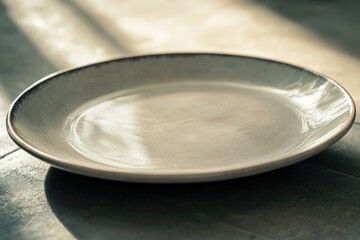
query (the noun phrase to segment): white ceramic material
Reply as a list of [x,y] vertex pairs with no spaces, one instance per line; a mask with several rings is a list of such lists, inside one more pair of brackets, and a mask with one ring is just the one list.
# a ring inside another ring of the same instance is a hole
[[345,90],[331,79],[304,69],[283,63],[256,58],[223,54],[201,53],[175,53],[135,56],[98,63],[54,74],[41,80],[22,93],[13,104],[8,115],[7,124],[9,134],[16,143],[31,154],[59,168],[79,174],[108,179],[138,182],[196,182],[226,179],[250,175],[289,165],[314,155],[340,139],[349,129],[354,121],[355,107],[351,98]]

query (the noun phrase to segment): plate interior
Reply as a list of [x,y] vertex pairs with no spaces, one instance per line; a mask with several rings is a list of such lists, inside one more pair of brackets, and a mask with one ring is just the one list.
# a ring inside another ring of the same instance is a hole
[[229,165],[247,164],[289,154],[299,149],[306,139],[306,134],[302,134],[303,128],[308,124],[297,107],[286,98],[269,90],[264,90],[220,82],[211,84],[201,83],[179,83],[150,86],[130,91],[120,92],[94,100],[82,106],[69,117],[66,126],[67,138],[73,148],[80,154],[95,161],[117,167],[128,168],[169,170],[180,169],[185,170],[194,169],[215,168]]

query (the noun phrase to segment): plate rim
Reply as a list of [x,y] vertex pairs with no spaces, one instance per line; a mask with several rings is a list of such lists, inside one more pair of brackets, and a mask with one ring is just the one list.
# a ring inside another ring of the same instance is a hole
[[[157,182],[161,183],[172,182],[203,182],[217,180],[223,180],[238,177],[243,177],[260,173],[290,165],[303,160],[316,154],[340,140],[350,129],[355,121],[356,113],[356,107],[354,101],[349,93],[343,86],[333,79],[325,75],[301,66],[277,60],[255,56],[224,52],[193,51],[159,52],[153,53],[131,54],[111,58],[80,65],[58,71],[48,75],[35,82],[19,94],[17,98],[11,104],[6,117],[6,129],[11,139],[21,148],[30,154],[55,167],[71,172],[83,175],[105,179],[136,182]],[[288,67],[307,72],[330,82],[342,91],[348,102],[350,107],[348,119],[334,132],[318,143],[313,145],[302,152],[285,157],[270,159],[264,163],[260,164],[248,164],[244,166],[237,165],[210,169],[186,170],[172,170],[161,172],[150,169],[128,169],[118,168],[99,163],[105,167],[102,169],[98,169],[87,166],[81,164],[67,163],[52,155],[42,151],[31,145],[31,142],[27,141],[18,135],[13,126],[12,116],[16,110],[16,105],[25,100],[27,95],[34,91],[44,83],[58,76],[82,69],[109,63],[146,58],[169,56],[175,57],[180,55],[193,56],[199,55],[204,56],[212,56],[233,57],[278,64],[288,66]]]

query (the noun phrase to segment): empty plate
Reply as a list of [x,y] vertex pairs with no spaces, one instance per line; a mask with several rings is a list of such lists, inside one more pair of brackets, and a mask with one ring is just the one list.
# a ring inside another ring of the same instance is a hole
[[233,55],[205,53],[172,53],[134,56],[97,63],[54,74],[41,80],[22,93],[13,104],[8,114],[7,125],[9,134],[17,144],[31,154],[59,168],[72,172],[100,178],[138,182],[196,182],[235,178],[254,174],[285,166],[312,156],[337,141],[348,131],[354,121],[355,107],[351,97],[339,84],[328,78],[296,66],[269,60]]

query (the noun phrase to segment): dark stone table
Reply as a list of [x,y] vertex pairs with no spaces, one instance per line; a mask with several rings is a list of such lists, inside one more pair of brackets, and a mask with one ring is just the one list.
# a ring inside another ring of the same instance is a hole
[[[25,88],[38,79],[59,69],[115,55],[142,50],[224,50],[273,58],[306,66],[325,73],[336,79],[346,87],[358,103],[360,98],[359,25],[359,1],[297,1],[293,8],[293,2],[269,0],[247,1],[212,1],[187,4],[162,1],[153,2],[153,7],[146,3],[140,7],[130,1],[104,1],[112,4],[104,8],[102,1],[98,1],[99,7],[85,8],[92,1],[45,1],[3,0],[0,5],[0,239],[220,239],[360,239],[360,124],[356,123],[346,136],[333,146],[312,158],[291,166],[259,175],[227,181],[210,183],[177,185],[135,184],[102,180],[72,174],[53,168],[22,151],[8,138],[4,123],[7,110],[11,102]],[[128,22],[137,24],[139,31],[135,34],[126,26]],[[111,31],[112,23],[117,20],[123,31]],[[263,36],[271,32],[269,39]],[[113,22],[105,22],[117,17]],[[153,29],[147,29],[149,23]]]
[[75,237],[82,239],[242,239],[360,239],[360,150],[358,146],[360,141],[360,124],[355,124],[348,134],[339,142],[317,156],[292,166],[255,176],[228,181],[198,184],[170,185],[138,184],[107,181],[77,175],[51,168],[20,150],[2,159],[1,172],[1,204],[0,211],[1,219],[0,232],[2,237],[16,239],[59,239]]

